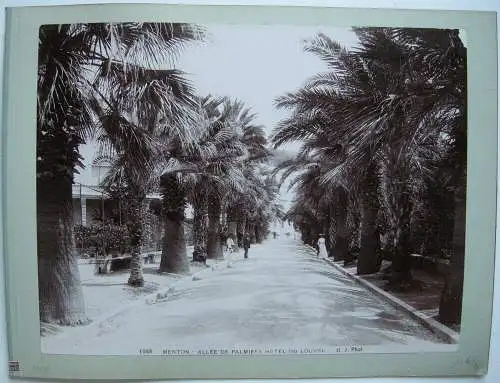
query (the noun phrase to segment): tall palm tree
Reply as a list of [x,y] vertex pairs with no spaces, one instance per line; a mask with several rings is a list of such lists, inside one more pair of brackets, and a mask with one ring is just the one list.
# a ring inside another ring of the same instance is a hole
[[[408,101],[411,97],[406,90],[410,71],[402,59],[408,56],[408,48],[390,37],[391,30],[373,28],[357,30],[361,46],[353,52],[349,52],[323,34],[310,41],[306,50],[317,55],[327,63],[330,72],[316,76],[301,90],[278,100],[278,106],[295,107],[296,113],[291,119],[284,122],[284,129],[277,135],[278,141],[295,137],[306,138],[322,126],[329,127],[330,145],[336,144],[346,148],[346,159],[335,165],[324,176],[325,182],[340,182],[339,177],[351,180],[351,188],[360,191],[361,225],[361,247],[358,259],[358,274],[377,272],[380,266],[380,229],[377,223],[381,211],[379,190],[380,184],[381,161],[385,163],[385,172],[392,172],[385,180],[394,180],[399,189],[405,186],[404,190],[394,190],[391,194],[393,204],[385,204],[385,208],[398,209],[388,215],[397,219],[390,221],[394,225],[395,241],[394,268],[409,278],[409,222],[411,214],[406,178],[408,166],[404,167],[398,159],[404,151],[417,152],[418,145],[415,133],[418,126],[407,114]],[[393,156],[398,166],[388,166],[387,154]],[[389,147],[389,152],[383,153]]]
[[265,170],[258,168],[253,172],[247,168],[245,174],[247,186],[245,188],[245,194],[237,196],[236,201],[238,208],[238,212],[237,237],[239,241],[239,245],[242,246],[243,235],[247,233],[255,243],[260,243],[266,238],[270,224],[275,220],[279,220],[283,213],[282,208],[277,202],[278,192],[278,188],[273,178],[267,174]]
[[[358,260],[358,273],[369,273],[378,270],[380,258],[375,256],[380,246],[380,230],[388,230],[393,243],[392,252],[393,266],[403,281],[411,278],[409,256],[414,247],[412,232],[418,212],[414,207],[423,205],[414,198],[430,196],[430,192],[417,194],[418,185],[429,184],[428,178],[435,178],[439,168],[454,169],[451,176],[455,205],[455,216],[452,264],[443,295],[441,315],[442,320],[457,321],[460,314],[464,245],[466,138],[465,49],[456,30],[437,30],[385,28],[357,28],[359,46],[349,52],[326,36],[318,35],[305,49],[317,55],[328,65],[329,71],[316,76],[301,89],[278,100],[278,106],[293,109],[294,115],[282,122],[275,137],[278,144],[292,140],[307,140],[322,129],[329,128],[329,145],[337,144],[345,148],[346,157],[324,174],[324,182],[340,183],[342,179],[351,181],[349,190],[357,190],[357,204],[361,209],[361,248]],[[425,152],[438,152],[440,161],[434,159]],[[443,137],[448,137],[446,146],[442,144]],[[385,222],[387,228],[381,228],[381,219]]]
[[168,272],[184,274],[189,272],[185,234],[184,230],[185,212],[187,202],[186,197],[187,191],[184,186],[182,173],[166,173],[161,178],[162,199],[164,204],[164,218],[165,226],[161,260],[159,270],[162,272]]
[[[195,103],[193,91],[179,70],[154,70],[138,67],[128,68],[128,73],[120,72],[121,67],[107,67],[107,83],[98,83],[107,89],[113,102],[107,101],[101,92],[101,99],[106,102],[107,110],[99,112],[102,133],[99,137],[100,142],[111,149],[114,161],[112,168],[121,175],[128,192],[128,216],[127,224],[129,232],[132,259],[128,284],[132,286],[143,286],[142,263],[140,256],[144,240],[145,218],[148,206],[146,195],[153,190],[158,181],[158,159],[161,153],[161,137],[167,129],[172,131],[174,127],[189,127],[196,119]],[[115,184],[116,175],[111,173],[111,181]]]
[[226,100],[222,98],[208,96],[200,100],[201,110],[205,117],[206,128],[201,137],[196,155],[197,171],[189,173],[186,181],[190,190],[188,198],[194,210],[193,224],[194,246],[194,258],[201,260],[208,258],[217,258],[221,256],[222,247],[220,241],[220,222],[221,206],[224,195],[242,190],[243,175],[240,169],[241,160],[248,154],[248,150],[240,138],[235,124],[229,118],[228,114],[220,108]]
[[[165,173],[161,178],[167,215],[167,223],[164,248],[160,271],[178,272],[183,273],[188,271],[186,246],[183,229],[184,212],[187,202],[191,202],[194,208],[195,244],[195,257],[220,257],[222,248],[220,243],[221,237],[220,221],[223,204],[230,204],[237,215],[239,211],[233,207],[243,204],[243,196],[253,189],[248,177],[253,166],[267,156],[263,128],[252,123],[255,118],[241,101],[233,101],[208,97],[199,100],[198,136],[191,142],[184,142],[177,139],[169,143],[168,157]],[[237,222],[233,222],[233,228],[235,232]]]
[[225,210],[228,234],[236,240],[239,238],[241,243],[242,232],[243,228],[242,223],[246,222],[246,216],[252,202],[256,200],[261,190],[259,190],[259,182],[252,182],[260,180],[257,174],[257,167],[264,163],[271,155],[270,151],[266,148],[267,140],[263,126],[257,125],[255,122],[257,115],[253,113],[250,108],[246,108],[244,102],[237,100],[228,101],[224,105],[223,112],[239,131],[239,139],[246,148],[248,154],[241,159],[240,165],[246,180],[246,186],[243,188],[244,192],[231,195],[226,204]]
[[[187,206],[190,189],[193,185],[193,175],[203,173],[200,168],[208,164],[206,157],[215,152],[209,141],[207,145],[203,140],[206,138],[206,131],[213,116],[208,116],[207,110],[203,109],[202,99],[197,98],[195,108],[197,118],[183,131],[189,135],[178,132],[166,132],[162,138],[162,149],[163,173],[160,178],[160,187],[162,194],[165,228],[160,266],[159,271],[164,272],[181,273],[189,273],[189,267],[185,234],[184,230],[185,212]],[[206,219],[205,208],[206,204],[205,197],[193,192],[191,196],[201,210],[197,211],[196,227],[197,231],[201,230],[202,221]],[[201,242],[197,244],[196,252],[200,252],[200,247],[205,241],[201,237]],[[213,101],[206,101],[210,106]],[[210,113],[214,112],[210,108]]]
[[[347,221],[348,182],[339,178],[336,182],[323,182],[324,177],[327,171],[337,165],[345,156],[343,147],[336,142],[331,142],[329,131],[329,126],[322,121],[318,121],[315,125],[316,129],[308,134],[302,142],[302,150],[295,158],[283,162],[277,166],[276,171],[286,170],[282,173],[281,184],[293,174],[297,174],[291,185],[300,185],[297,191],[301,194],[310,196],[317,202],[319,211],[323,212],[321,220],[321,230],[325,235],[328,254],[338,260],[349,261],[348,248]],[[290,128],[294,128],[295,121],[284,121],[277,129],[273,140],[278,146],[286,136],[282,135]]]
[[93,86],[90,79],[96,68],[103,68],[103,63],[123,66],[126,73],[127,63],[140,63],[146,67],[160,63],[171,57],[190,41],[199,39],[203,35],[201,28],[185,24],[123,23],[119,24],[85,24],[47,25],[40,28],[39,49],[37,119],[37,196],[39,286],[40,317],[42,322],[58,322],[62,324],[79,324],[89,322],[85,314],[76,256],[73,250],[72,193],[73,174],[81,163],[78,148],[94,131],[93,97],[88,97]]
[[[200,103],[200,99],[196,99],[196,118],[186,130],[190,135],[167,132],[163,136],[162,155],[163,165],[163,173],[160,178],[160,187],[162,194],[165,226],[160,267],[160,272],[189,273],[189,265],[187,257],[187,247],[184,229],[185,213],[188,201],[189,187],[188,182],[190,174],[199,172],[198,162],[202,160],[202,139],[207,123],[205,112]],[[199,231],[205,217],[205,211],[198,211],[196,222],[196,230]],[[204,208],[205,203],[204,198],[199,198],[194,199]],[[196,253],[200,251],[197,245]]]
[[364,33],[372,36],[365,40],[364,51],[373,54],[380,45],[375,42],[383,34],[387,45],[403,47],[405,58],[402,68],[404,72],[404,86],[400,86],[401,91],[393,97],[391,104],[387,109],[391,113],[404,106],[404,116],[406,129],[392,136],[406,142],[406,150],[412,142],[423,142],[412,138],[419,135],[425,137],[432,133],[437,150],[444,150],[439,144],[441,137],[448,136],[450,144],[445,150],[448,164],[440,163],[452,170],[451,177],[455,221],[453,225],[454,229],[450,270],[447,276],[440,307],[440,317],[443,322],[460,323],[463,282],[465,234],[465,197],[467,140],[466,49],[460,38],[458,30],[413,29],[393,29],[383,31],[377,35],[369,31]]
[[[331,165],[323,175],[323,182],[353,190],[359,190],[362,221],[361,250],[358,259],[358,273],[362,274],[377,271],[380,265],[379,250],[379,234],[376,222],[379,207],[377,191],[378,185],[376,147],[371,146],[367,133],[377,121],[371,109],[375,101],[371,98],[374,82],[370,83],[372,75],[359,57],[325,35],[321,34],[307,43],[305,50],[319,56],[327,65],[329,71],[313,77],[297,92],[288,94],[277,99],[277,107],[291,109],[295,112],[291,117],[282,121],[276,130],[274,141],[276,146],[294,140],[311,140],[304,148],[309,151],[316,146],[330,151],[327,156]],[[322,147],[321,142],[327,143]]]

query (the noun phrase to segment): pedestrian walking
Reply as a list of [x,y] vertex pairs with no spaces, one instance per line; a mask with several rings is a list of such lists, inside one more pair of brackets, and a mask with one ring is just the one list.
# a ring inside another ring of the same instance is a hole
[[234,252],[234,248],[235,246],[234,241],[231,236],[229,236],[226,241],[226,251],[227,267],[232,267],[232,253]]
[[226,251],[229,252],[233,252],[234,248],[234,242],[231,236],[228,236],[227,240],[226,241]]
[[248,252],[251,245],[251,239],[249,234],[247,233],[246,232],[243,238],[244,257],[244,258],[248,258]]
[[317,245],[318,256],[321,258],[325,259],[328,258],[326,247],[326,241],[323,235],[321,234],[318,240]]

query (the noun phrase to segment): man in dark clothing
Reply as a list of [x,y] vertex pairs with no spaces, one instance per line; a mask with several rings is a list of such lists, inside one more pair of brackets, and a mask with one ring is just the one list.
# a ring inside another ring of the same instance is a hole
[[244,258],[248,258],[248,249],[250,248],[251,242],[250,235],[247,233],[246,232],[243,238],[244,257]]

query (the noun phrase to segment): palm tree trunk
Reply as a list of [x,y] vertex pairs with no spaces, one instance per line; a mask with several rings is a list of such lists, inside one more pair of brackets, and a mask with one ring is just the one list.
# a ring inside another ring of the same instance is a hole
[[227,216],[228,218],[227,210],[228,208],[226,204],[222,204],[221,202],[221,212],[220,223],[223,229],[227,230],[227,221],[228,223]]
[[411,270],[411,235],[410,228],[411,206],[410,199],[407,191],[401,191],[398,195],[398,214],[395,245],[396,245],[394,257],[392,263],[392,267],[393,273],[392,282],[397,284],[406,282],[412,279]]
[[207,259],[216,259],[223,258],[223,245],[221,241],[221,228],[220,224],[221,218],[221,203],[218,196],[210,196],[208,202],[208,227],[207,250]]
[[346,266],[355,262],[358,256],[361,245],[361,200],[359,191],[353,190],[348,196],[348,202],[346,210],[347,213],[346,218],[347,246],[346,260],[344,258],[344,265]]
[[381,164],[381,198],[384,203],[386,214],[390,218],[389,223],[391,227],[390,233],[394,235],[394,249],[392,257],[392,270],[391,283],[395,285],[400,285],[409,281],[412,279],[411,270],[411,261],[412,243],[411,228],[412,202],[410,188],[409,184],[411,175],[410,172],[410,165],[406,159],[395,156],[402,150],[400,145],[396,145],[386,151],[384,160]]
[[163,199],[165,214],[165,232],[160,265],[160,272],[181,273],[189,273],[189,267],[184,229],[185,210],[185,196],[183,191],[175,174],[170,174],[162,177],[161,181],[163,194]]
[[37,179],[37,235],[38,257],[39,301],[40,321],[58,323],[64,325],[71,325],[88,324],[89,320],[85,313],[84,299],[79,277],[78,258],[74,249],[73,227],[72,182],[70,178],[59,176],[50,180]]
[[377,216],[379,207],[377,191],[378,181],[376,170],[376,166],[372,164],[367,171],[362,190],[363,194],[361,200],[361,211],[362,215],[361,228],[361,246],[357,264],[357,273],[361,275],[374,273],[379,271],[381,266],[380,251],[380,241],[379,232],[377,226]]
[[238,245],[239,247],[243,247],[243,236],[247,229],[247,214],[243,212],[241,216],[241,218],[240,222],[238,226]]
[[309,230],[305,228],[301,228],[301,239],[304,244],[308,244],[309,242]]
[[333,208],[330,208],[331,211],[330,216],[330,223],[327,229],[326,234],[327,241],[330,245],[329,244],[330,248],[327,247],[328,251],[328,256],[333,258],[335,260],[339,260],[337,255],[336,252],[336,245],[337,247],[336,238],[336,223],[333,217]]
[[324,234],[325,242],[325,246],[327,254],[327,257],[331,257],[332,255],[334,244],[334,238],[331,238],[329,234],[330,234],[330,228],[332,225],[331,220],[329,215],[325,220],[322,231]]
[[228,208],[227,215],[228,235],[233,238],[233,239],[236,243],[237,237],[238,215],[238,212],[235,206],[231,206],[229,207]]
[[340,261],[348,259],[348,247],[347,218],[347,207],[348,203],[347,194],[344,190],[337,190],[336,203],[333,210],[333,214],[335,222],[335,244],[333,254],[334,252],[334,259]]
[[440,321],[446,324],[461,324],[463,291],[465,260],[466,202],[467,172],[467,94],[465,90],[467,72],[466,65],[463,71],[463,88],[465,96],[458,105],[462,113],[462,117],[455,133],[455,146],[453,150],[453,154],[451,158],[451,164],[456,171],[453,178],[455,179],[454,204],[454,216],[452,248],[449,270],[446,276],[444,288],[441,297],[439,312]]
[[261,232],[259,225],[256,225],[255,228],[255,240],[257,244],[259,244],[263,242],[264,233]]
[[207,256],[207,240],[208,218],[208,208],[207,201],[205,196],[200,196],[200,200],[194,205],[193,230],[194,247],[193,256],[193,261],[198,262],[206,262]]
[[462,305],[465,256],[465,240],[466,208],[465,184],[460,186],[454,195],[455,209],[453,231],[453,242],[452,253],[450,261],[449,269],[445,278],[445,285],[441,297],[439,312],[440,321],[445,324],[461,324]]
[[147,209],[145,193],[133,190],[128,202],[128,215],[127,226],[130,238],[130,251],[131,255],[130,274],[128,281],[128,285],[136,287],[140,287],[144,286],[143,269],[142,259],[141,258],[142,246],[144,239],[144,230],[146,211]]
[[238,247],[241,247],[242,229],[242,222],[240,221],[238,221],[236,225],[236,233],[237,233],[235,242]]
[[425,212],[424,227],[426,237],[424,243],[424,254],[433,257],[439,257],[442,253],[442,249],[447,249],[452,248],[454,204],[454,199],[450,198],[445,186],[440,182],[440,178],[444,178],[439,174],[435,177],[439,180],[426,180],[425,191],[423,198],[425,202]]
[[257,243],[257,227],[256,225],[252,223],[250,226],[248,231],[250,235],[251,244],[253,244]]

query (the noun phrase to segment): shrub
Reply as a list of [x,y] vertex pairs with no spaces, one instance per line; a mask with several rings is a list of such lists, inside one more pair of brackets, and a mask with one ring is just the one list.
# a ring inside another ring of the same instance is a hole
[[117,225],[110,222],[105,222],[101,223],[97,223],[90,226],[84,226],[80,225],[76,226],[74,231],[75,235],[75,241],[77,248],[84,252],[96,253],[100,255],[104,255],[112,253],[125,253],[129,251],[129,238],[126,226],[122,225]]

